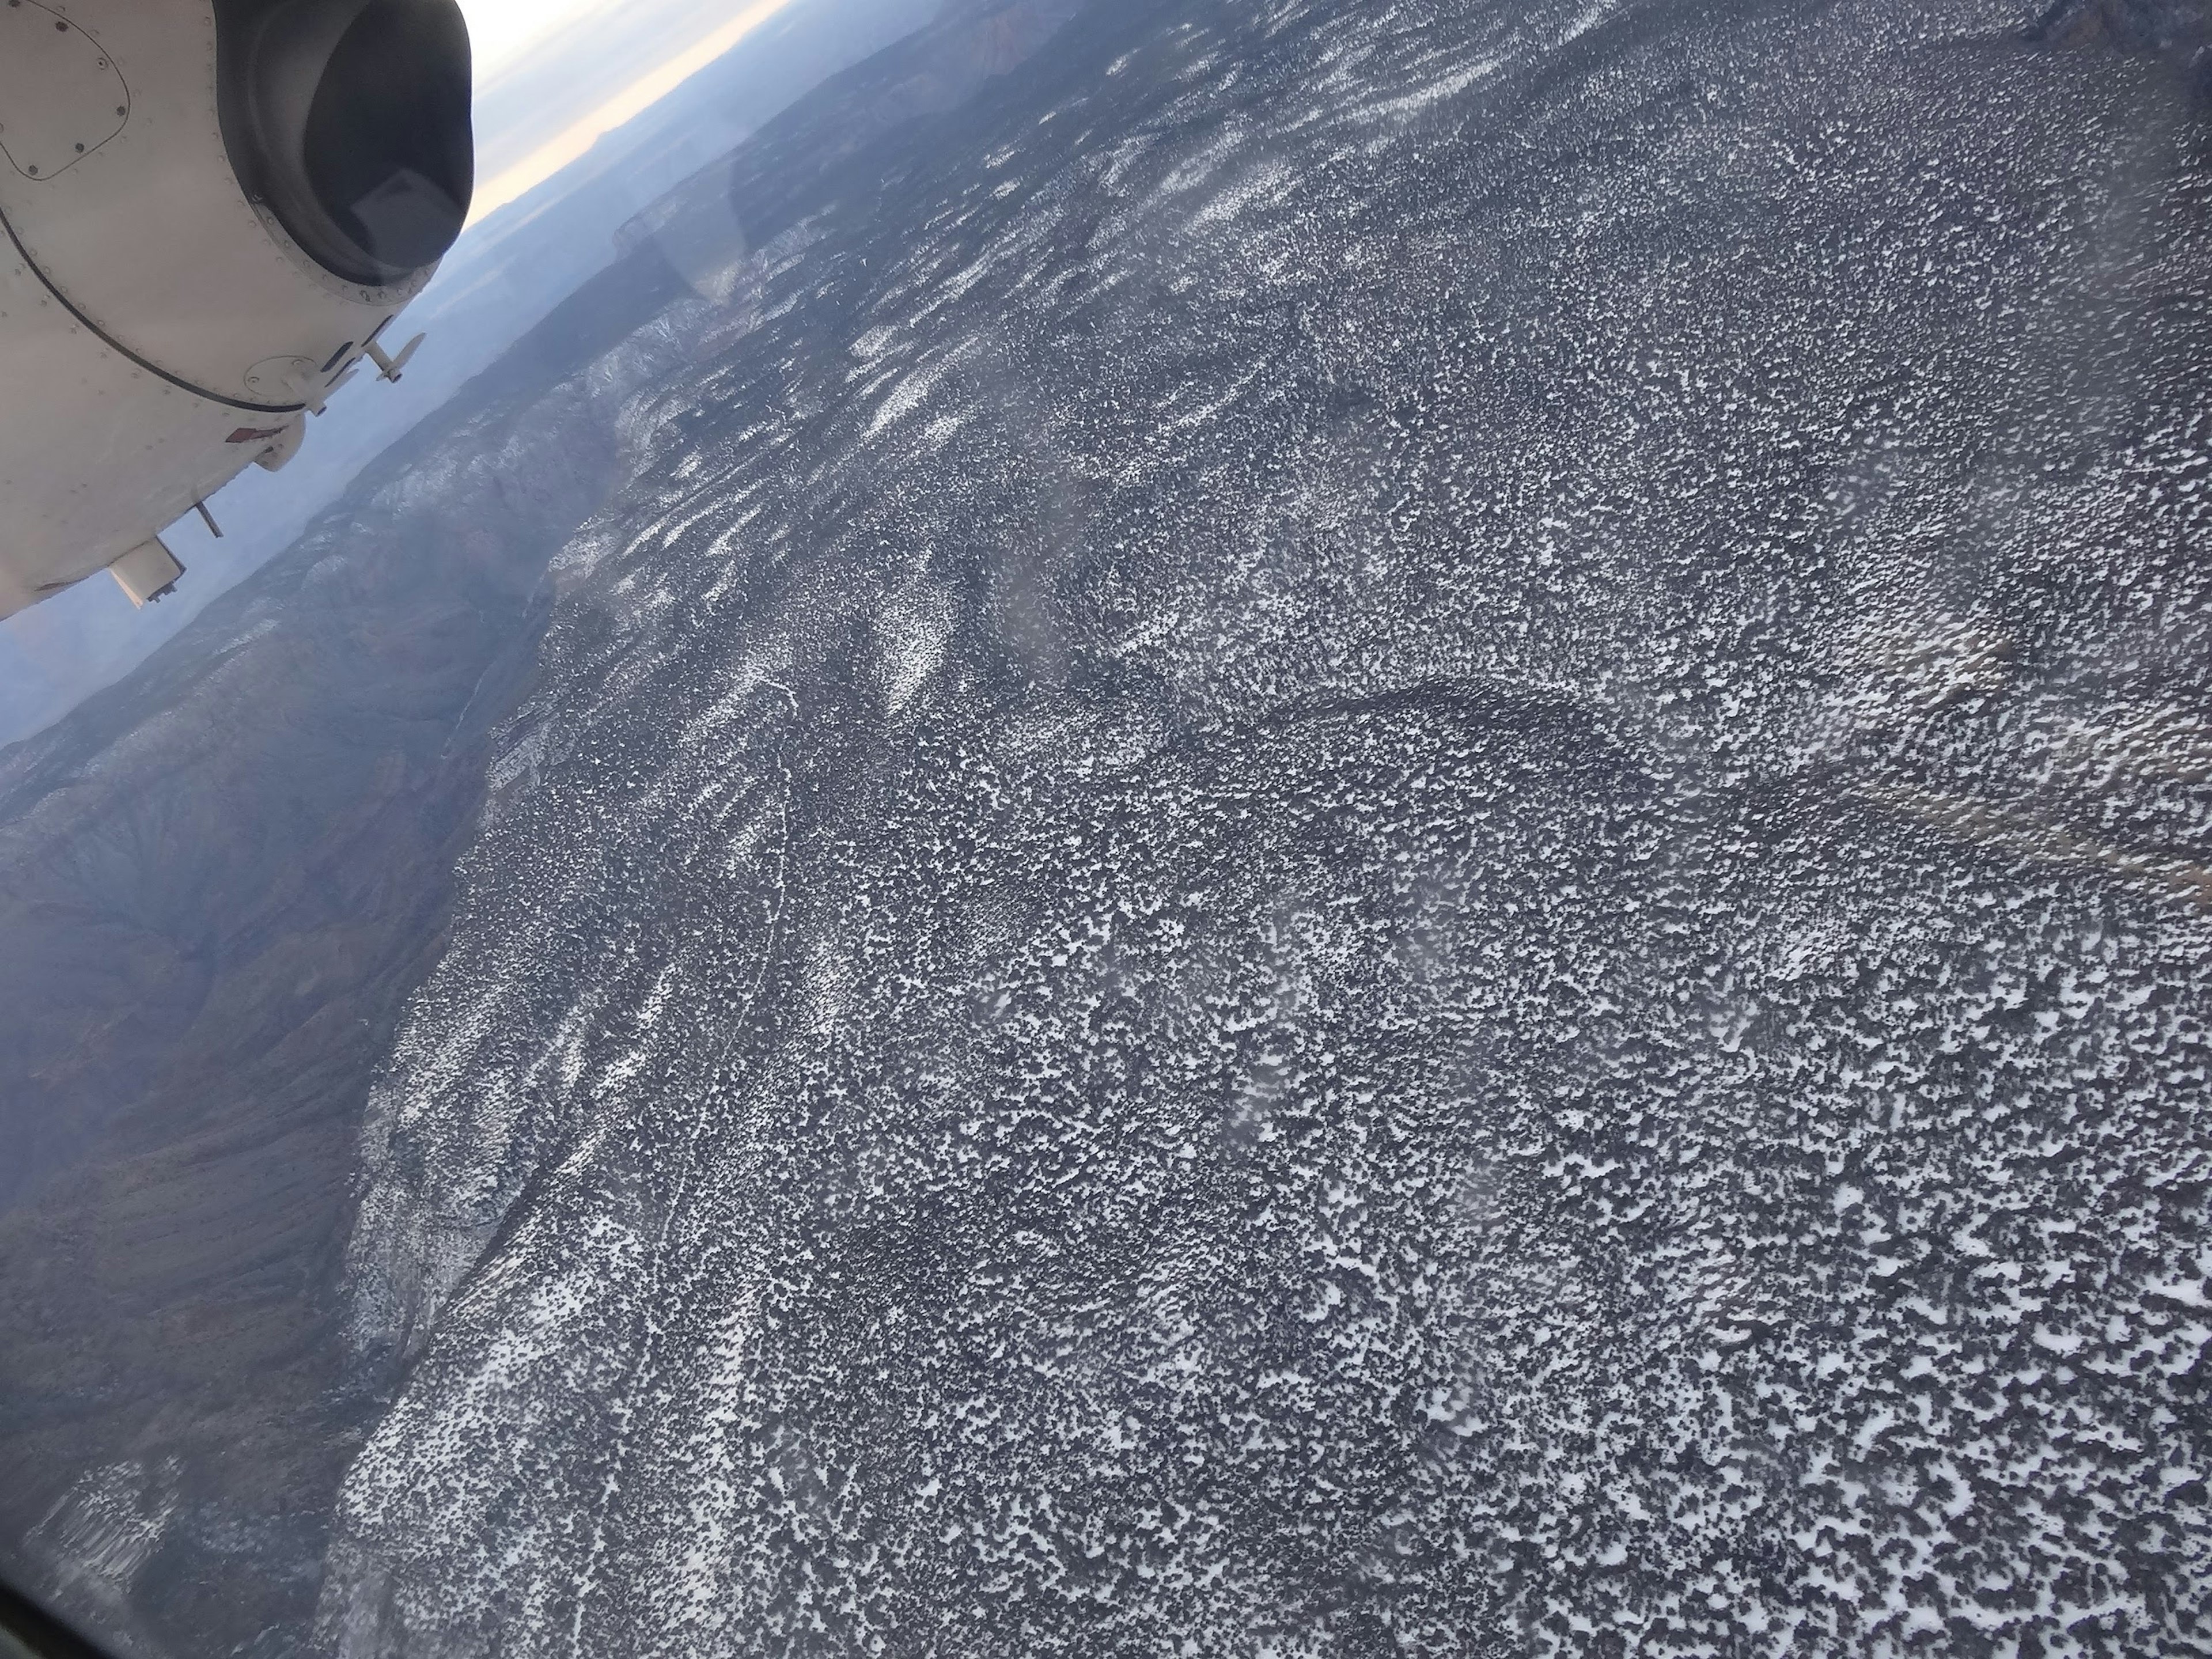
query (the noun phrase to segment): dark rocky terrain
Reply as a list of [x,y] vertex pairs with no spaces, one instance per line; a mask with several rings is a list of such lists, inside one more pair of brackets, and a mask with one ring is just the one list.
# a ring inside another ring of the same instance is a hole
[[[2212,1646],[2205,1347],[2212,1340],[2212,216],[2202,9],[2114,0],[2072,6],[1143,0],[990,33],[1035,57],[852,144],[828,88],[729,174],[750,253],[708,301],[640,254],[577,302],[559,337],[585,369],[503,368],[440,471],[420,453],[380,483],[396,541],[514,532],[452,598],[453,552],[397,587],[460,647],[319,596],[368,546],[339,523],[182,653],[9,763],[10,994],[5,1123],[45,1125],[44,1184],[6,1229],[0,1475],[11,1562],[143,1652],[289,1651],[314,1601],[313,1650],[351,1659],[503,1655],[2187,1655]],[[304,690],[225,690],[232,652]]]

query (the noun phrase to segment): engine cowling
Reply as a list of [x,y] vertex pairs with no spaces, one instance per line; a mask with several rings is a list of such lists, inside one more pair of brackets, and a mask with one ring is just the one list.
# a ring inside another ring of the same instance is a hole
[[468,33],[454,0],[0,0],[0,616],[110,566],[137,599],[163,567],[149,551],[159,532],[254,460],[279,465],[299,443],[299,428],[426,283],[466,221],[473,172]]
[[326,269],[352,281],[376,284],[400,282],[441,258],[465,222],[472,186],[468,37],[451,0],[218,0],[221,123],[234,167],[250,194],[264,203],[294,240]]

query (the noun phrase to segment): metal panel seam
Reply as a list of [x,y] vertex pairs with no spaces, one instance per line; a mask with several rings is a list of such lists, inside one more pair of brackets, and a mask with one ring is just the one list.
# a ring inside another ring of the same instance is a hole
[[30,254],[3,210],[0,207],[0,225],[23,264],[74,319],[105,344],[141,368],[174,386],[208,401],[248,412],[273,415],[295,415],[307,408],[304,403],[279,405],[249,402],[215,392],[164,369],[118,341],[79,308]]

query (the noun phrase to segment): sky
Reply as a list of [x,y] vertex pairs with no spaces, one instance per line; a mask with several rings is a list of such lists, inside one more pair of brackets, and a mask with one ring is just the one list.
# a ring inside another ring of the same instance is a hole
[[[472,33],[478,92],[478,172],[471,220],[479,221],[524,195],[584,155],[598,139],[620,128],[793,5],[792,0],[461,0]],[[502,83],[528,82],[527,99],[496,96]]]
[[617,0],[462,0],[469,23],[479,76],[494,76],[534,45],[559,32],[563,26],[592,11],[611,12],[617,9]]

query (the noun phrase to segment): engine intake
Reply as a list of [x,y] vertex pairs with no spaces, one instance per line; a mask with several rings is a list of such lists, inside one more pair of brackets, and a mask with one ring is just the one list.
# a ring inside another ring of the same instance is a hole
[[380,286],[400,282],[436,262],[453,245],[465,222],[473,188],[472,78],[468,31],[456,0],[216,0],[223,135],[232,163],[248,196],[263,204],[303,251],[328,271],[348,281]]

